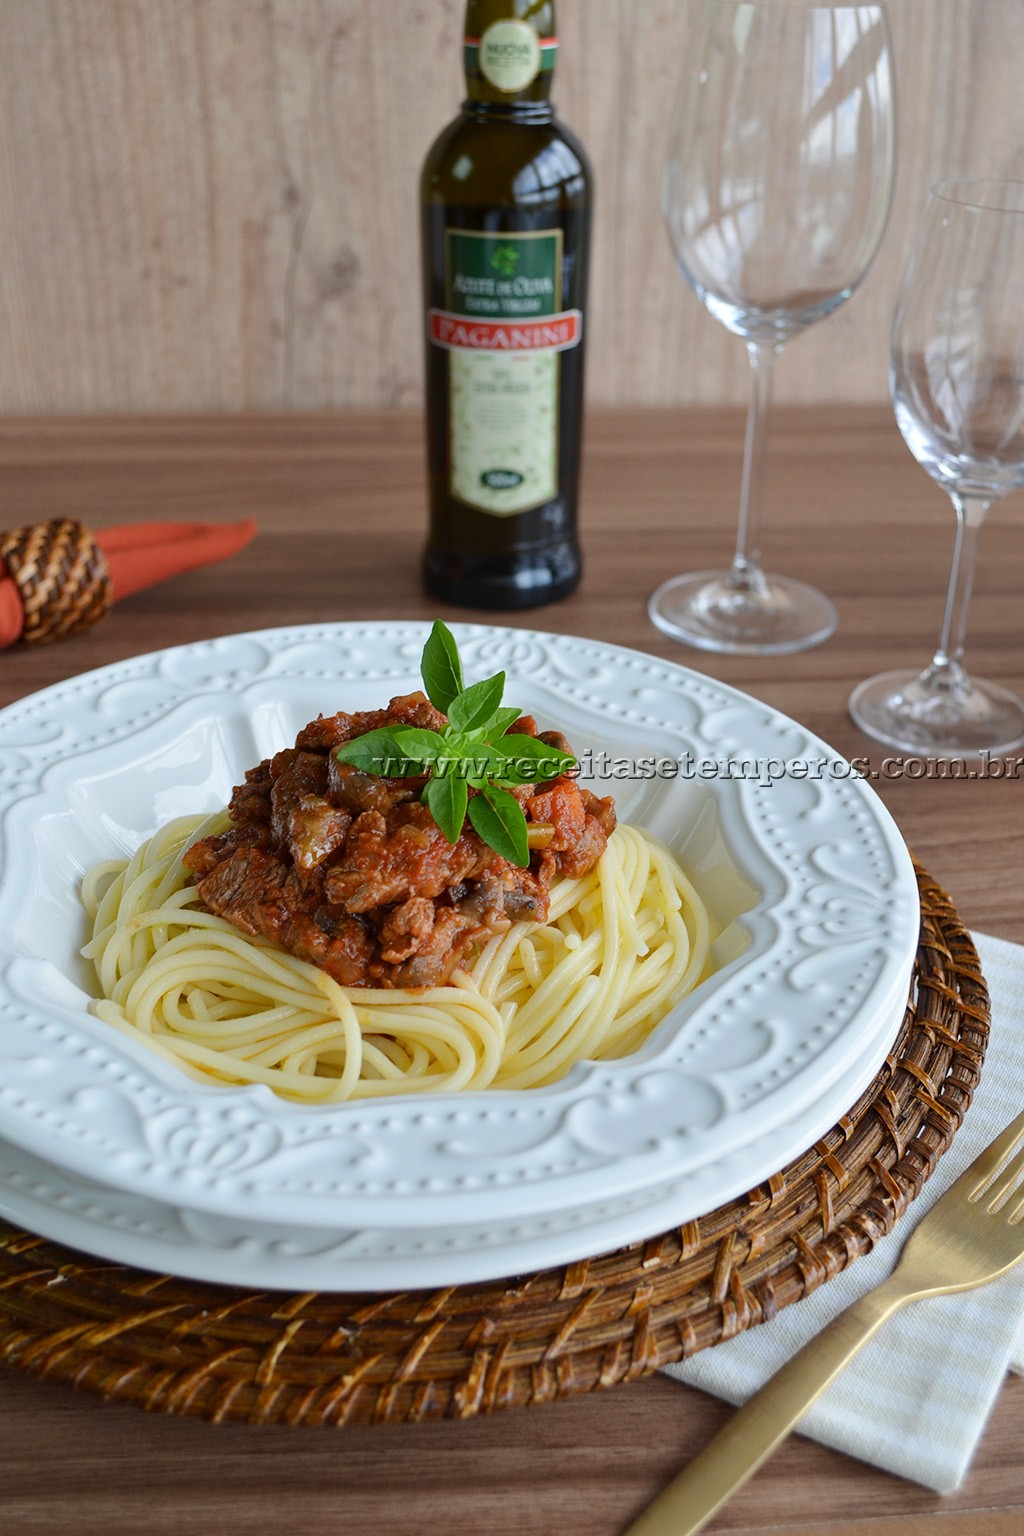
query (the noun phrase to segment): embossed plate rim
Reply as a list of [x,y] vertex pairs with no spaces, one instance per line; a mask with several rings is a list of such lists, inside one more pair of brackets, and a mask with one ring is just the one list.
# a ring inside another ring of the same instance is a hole
[[[843,1111],[850,1071],[882,1060],[898,1027],[917,943],[917,888],[909,855],[887,811],[861,780],[825,778],[810,797],[804,785],[788,779],[715,789],[725,831],[743,867],[777,868],[778,889],[748,917],[761,970],[783,963],[812,973],[807,988],[789,987],[774,1003],[836,1017],[835,1048],[818,1056],[819,1077],[803,1067],[709,1139],[675,1123],[671,1135],[646,1135],[649,1118],[679,1113],[658,1096],[679,1060],[665,1049],[712,1010],[741,1010],[752,968],[735,964],[683,1011],[686,1025],[659,1032],[658,1045],[625,1062],[577,1068],[563,1084],[529,1094],[494,1093],[299,1110],[262,1091],[195,1086],[57,996],[30,1005],[17,988],[39,989],[38,961],[7,952],[0,1002],[27,1010],[29,1023],[50,1037],[42,1062],[49,1068],[57,1051],[68,1076],[49,1103],[31,1099],[31,1071],[11,1085],[11,1069],[24,1060],[24,1041],[0,1029],[0,1134],[29,1151],[109,1185],[227,1215],[257,1211],[268,1219],[334,1227],[340,1211],[363,1222],[384,1211],[393,1226],[476,1221],[483,1210],[503,1221],[593,1201],[596,1192],[623,1197],[691,1174],[742,1146],[756,1146],[761,1156],[750,1164],[750,1185],[802,1149],[787,1140],[786,1125],[816,1101],[823,1130]],[[182,705],[215,698],[231,709],[253,689],[310,680],[298,658],[374,646],[377,680],[414,687],[425,623],[311,625],[231,635],[134,658],[57,685],[0,712],[0,750],[34,718],[46,726],[17,775],[0,776],[0,821],[5,839],[18,827],[18,805],[55,814],[52,786],[60,766],[127,741],[146,741]],[[595,721],[622,741],[653,730],[677,743],[747,751],[747,743],[844,762],[800,725],[745,694],[672,662],[598,641],[513,628],[459,625],[455,629],[471,660],[518,662],[523,683],[554,693],[572,677]],[[584,1155],[582,1167],[552,1165],[527,1144],[512,1170],[488,1149],[492,1130],[516,1137],[515,1121],[546,1121]],[[119,1071],[128,1085],[124,1104],[152,1104],[134,1143],[103,1140],[98,1104]],[[841,940],[851,908],[855,934],[845,942],[877,967],[865,999],[841,1014],[851,983]],[[874,865],[851,882],[829,866],[847,822],[851,857],[857,836],[874,846]],[[102,701],[158,687],[164,690],[141,721],[103,712]],[[632,707],[657,688],[697,721],[692,730]],[[585,692],[601,669],[634,688],[616,702]],[[412,1182],[400,1173],[421,1156],[424,1139],[439,1164],[433,1176]],[[399,1175],[365,1177],[359,1161],[389,1160]],[[265,1138],[255,1152],[232,1158],[224,1150],[250,1135]],[[71,713],[70,741],[44,715],[55,706]],[[619,1114],[626,1141],[593,1147]],[[883,854],[892,864],[888,896],[878,890],[877,865]],[[464,1172],[483,1157],[501,1170],[497,1180]],[[344,1145],[354,1171],[338,1189],[337,1161]],[[480,1139],[477,1148],[451,1146],[469,1124]],[[820,820],[809,860],[797,843]],[[345,668],[320,665],[315,676],[345,680]],[[0,881],[0,914],[12,903],[11,881]],[[711,1171],[699,1207],[717,1203]],[[717,719],[713,742],[700,734]],[[299,1188],[294,1167],[307,1160]]]

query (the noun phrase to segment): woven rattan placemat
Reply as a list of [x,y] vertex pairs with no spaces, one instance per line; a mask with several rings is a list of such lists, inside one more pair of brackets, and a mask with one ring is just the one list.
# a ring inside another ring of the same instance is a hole
[[551,1400],[636,1378],[759,1324],[829,1279],[891,1230],[952,1141],[977,1084],[988,1031],[988,997],[974,946],[944,892],[919,870],[923,927],[908,1008],[896,1043],[874,1082],[831,1132],[767,1183],[700,1219],[614,1253],[503,1281],[386,1295],[256,1292],[160,1276],[84,1256],[0,1222],[0,1362],[154,1410],[225,1420],[336,1425],[470,1415]]

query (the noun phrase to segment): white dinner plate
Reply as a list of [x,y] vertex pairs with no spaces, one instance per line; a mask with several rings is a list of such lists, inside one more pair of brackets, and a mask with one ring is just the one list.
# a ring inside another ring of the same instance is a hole
[[[644,1049],[622,1062],[580,1065],[551,1088],[387,1100],[310,1108],[287,1104],[265,1089],[201,1086],[88,1013],[90,974],[77,954],[85,933],[77,886],[91,861],[128,852],[167,818],[221,806],[247,767],[288,743],[315,714],[374,707],[415,686],[427,625],[382,623],[267,630],[153,653],[56,685],[0,713],[0,1134],[12,1147],[108,1190],[229,1222],[374,1237],[375,1285],[400,1284],[401,1245],[415,1234],[500,1230],[503,1268],[515,1257],[515,1229],[548,1220],[559,1233],[582,1211],[578,1256],[649,1234],[653,1226],[689,1219],[750,1188],[795,1156],[838,1118],[884,1059],[901,1019],[917,944],[918,908],[914,869],[898,831],[876,796],[831,749],[770,707],[678,665],[598,642],[517,629],[454,625],[470,680],[505,668],[508,700],[568,734],[596,791],[615,794],[621,818],[641,822],[675,848],[710,906],[717,930],[717,972],[664,1020]],[[674,778],[647,767],[655,757],[684,762]]]
[[[202,1281],[251,1287],[355,1292],[418,1289],[498,1279],[598,1255],[674,1227],[694,1205],[685,1177],[629,1195],[608,1197],[560,1211],[544,1211],[533,1217],[392,1228],[382,1225],[344,1226],[342,1211],[335,1226],[323,1227],[265,1222],[255,1214],[228,1217],[96,1184],[0,1140],[0,1216],[39,1235],[109,1260]],[[715,1176],[723,1187],[746,1186],[745,1169],[762,1160],[759,1147],[740,1147],[717,1163]],[[793,1122],[793,1136],[802,1148],[810,1146],[820,1129],[815,1107]],[[864,1070],[851,1080],[848,1108],[875,1074]]]

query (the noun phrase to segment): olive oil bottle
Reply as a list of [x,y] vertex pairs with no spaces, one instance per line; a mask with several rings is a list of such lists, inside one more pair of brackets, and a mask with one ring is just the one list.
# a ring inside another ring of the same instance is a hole
[[467,97],[458,116],[443,130],[428,153],[421,177],[422,246],[426,321],[426,383],[430,527],[423,568],[428,591],[454,604],[495,609],[523,609],[566,596],[581,575],[577,520],[592,173],[581,145],[556,118],[549,96],[558,48],[554,0],[467,0],[464,51]]

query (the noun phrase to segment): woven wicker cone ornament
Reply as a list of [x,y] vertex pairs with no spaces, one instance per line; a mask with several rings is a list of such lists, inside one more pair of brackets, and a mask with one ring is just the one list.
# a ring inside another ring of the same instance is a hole
[[695,1221],[611,1254],[497,1282],[384,1295],[258,1293],[155,1275],[83,1256],[0,1222],[0,1362],[157,1411],[255,1423],[338,1425],[457,1417],[539,1403],[635,1379],[766,1321],[838,1273],[891,1230],[950,1145],[978,1083],[989,1023],[988,997],[974,946],[945,894],[919,870],[923,923],[911,994],[898,1039],[872,1085],[827,1136],[764,1185]]
[[60,519],[0,534],[0,650],[17,643],[43,643],[68,636],[93,624],[105,614],[114,601],[129,597],[155,584],[229,558],[243,550],[258,530],[255,520],[248,518],[227,524],[187,522],[137,521],[102,528],[94,534],[73,519]]
[[57,519],[0,534],[0,559],[18,588],[25,614],[21,638],[27,642],[43,643],[61,638],[90,626],[105,614],[112,602],[112,587],[105,555],[87,528],[74,519]]

